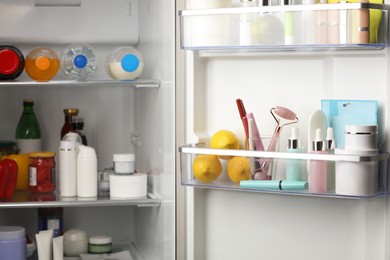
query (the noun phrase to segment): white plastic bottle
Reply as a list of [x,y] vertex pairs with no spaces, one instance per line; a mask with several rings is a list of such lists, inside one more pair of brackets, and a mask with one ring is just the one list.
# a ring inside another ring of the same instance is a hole
[[105,68],[110,77],[114,79],[125,80],[131,80],[137,78],[142,73],[144,64],[142,54],[134,48],[130,46],[124,46],[116,49],[108,55]]
[[88,79],[95,73],[97,66],[97,57],[92,47],[86,44],[71,44],[64,49],[61,58],[61,67],[65,74],[71,79],[80,80],[84,80]]
[[88,146],[80,145],[77,157],[77,197],[97,197],[97,178],[98,174],[97,165],[97,157],[94,148]]
[[77,159],[76,142],[72,141],[61,141],[59,149],[59,167],[60,189],[60,193],[61,197],[75,197],[77,194]]

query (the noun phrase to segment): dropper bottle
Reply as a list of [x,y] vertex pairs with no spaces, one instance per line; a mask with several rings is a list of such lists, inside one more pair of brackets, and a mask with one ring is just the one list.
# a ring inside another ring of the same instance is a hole
[[[328,190],[333,191],[335,188],[335,161],[328,161],[327,168],[327,176],[328,184],[327,186]],[[329,127],[327,128],[326,143],[326,148],[328,153],[330,154],[334,154],[335,146],[336,148],[336,143],[334,139],[333,128]]]
[[[327,161],[323,160],[310,160],[309,184],[310,191],[313,193],[327,193]],[[313,144],[313,149],[312,153],[323,154],[327,154],[326,147],[326,143],[322,136],[322,132],[319,127],[316,131],[315,139],[312,144]]]
[[[286,162],[286,180],[303,181],[305,176],[304,171],[304,162],[303,160],[295,159],[287,159]],[[304,152],[301,146],[301,139],[299,133],[299,128],[295,127],[292,127],[291,131],[291,135],[289,139],[288,140],[288,147],[287,152],[292,153],[302,153]]]

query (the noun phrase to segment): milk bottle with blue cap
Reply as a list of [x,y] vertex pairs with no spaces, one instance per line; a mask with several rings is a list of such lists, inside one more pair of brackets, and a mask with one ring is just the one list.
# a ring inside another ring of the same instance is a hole
[[143,67],[143,58],[140,52],[134,48],[130,46],[124,46],[114,50],[108,57],[106,63],[106,70],[109,75],[114,79],[125,80],[131,80],[136,78],[142,73]]

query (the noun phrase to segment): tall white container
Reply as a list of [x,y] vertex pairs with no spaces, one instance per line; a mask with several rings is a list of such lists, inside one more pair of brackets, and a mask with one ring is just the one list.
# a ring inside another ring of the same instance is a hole
[[97,197],[97,157],[94,148],[88,146],[80,145],[79,150],[77,157],[77,197]]
[[63,197],[73,197],[77,195],[77,159],[76,142],[72,141],[61,141],[59,149],[59,167],[60,189],[60,195]]

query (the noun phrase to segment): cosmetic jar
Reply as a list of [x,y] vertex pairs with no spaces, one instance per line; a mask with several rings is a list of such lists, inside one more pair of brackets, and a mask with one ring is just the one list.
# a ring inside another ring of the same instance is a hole
[[345,125],[345,149],[355,150],[353,149],[364,150],[377,149],[378,137],[378,129],[377,125]]
[[78,256],[82,253],[87,253],[88,251],[88,239],[87,234],[83,230],[77,229],[70,229],[64,233],[63,242],[64,252],[65,256]]
[[1,260],[26,260],[27,254],[26,240],[25,233],[25,228],[17,226],[0,226],[0,256]]
[[110,198],[136,198],[145,197],[147,194],[147,175],[144,173],[135,173],[130,175],[126,175],[110,174]]
[[[378,161],[360,162],[340,161],[336,161],[335,168],[335,190],[336,194],[344,195],[357,196],[367,196],[375,194],[378,192]],[[352,155],[362,155],[360,156],[368,155],[377,154],[378,150],[355,150],[339,149],[335,148],[335,154]]]
[[92,236],[89,238],[88,247],[88,253],[95,254],[111,253],[112,251],[112,239],[110,236],[98,235],[96,236]]
[[133,154],[115,154],[113,155],[114,167],[114,172],[117,174],[130,174],[134,173],[134,167],[135,155]]

